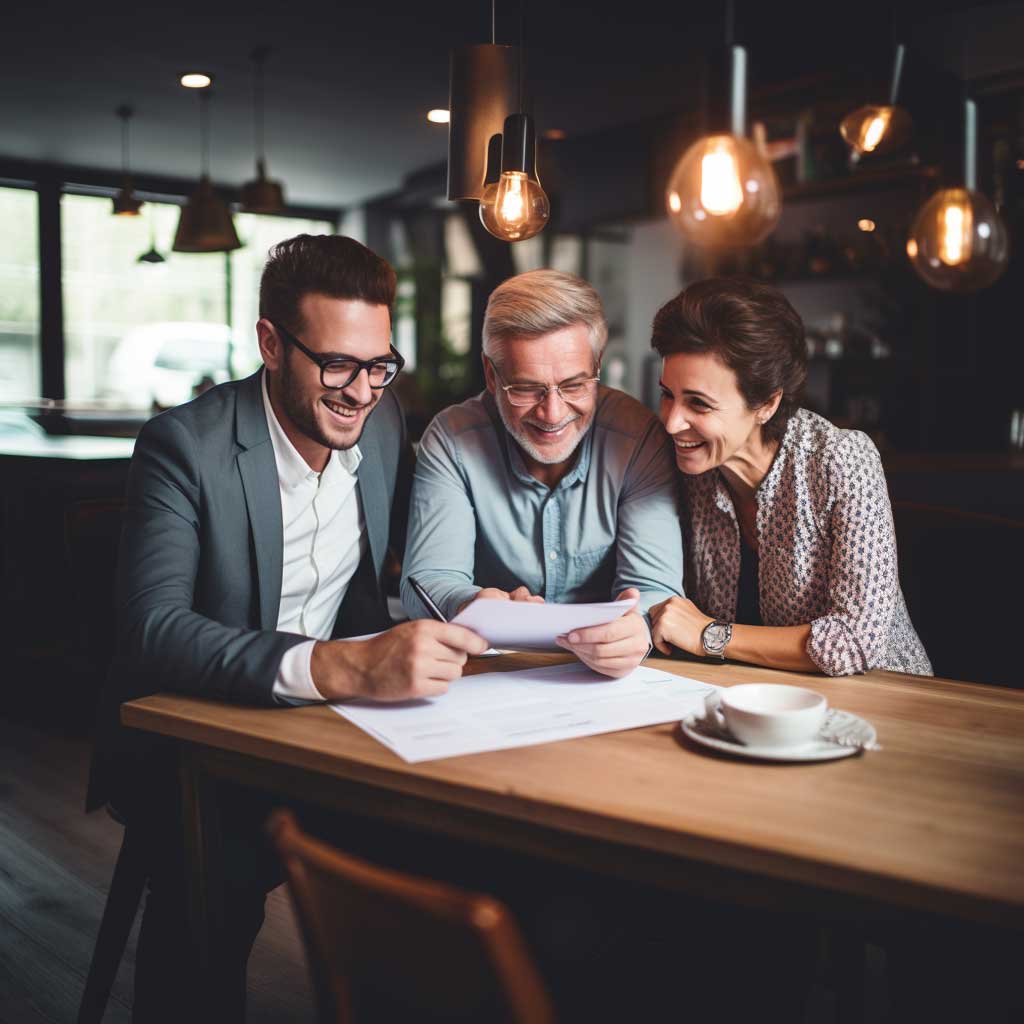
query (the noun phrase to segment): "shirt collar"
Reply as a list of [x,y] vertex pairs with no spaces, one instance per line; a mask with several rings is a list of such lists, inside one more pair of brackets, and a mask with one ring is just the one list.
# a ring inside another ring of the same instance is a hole
[[[261,375],[261,387],[263,404],[276,463],[280,485],[286,489],[294,489],[305,481],[316,481],[321,475],[313,470],[295,448],[280,425],[269,398],[266,379],[266,369]],[[351,475],[355,475],[362,458],[360,450],[357,445],[346,451],[333,450],[324,471],[328,473],[334,466]]]

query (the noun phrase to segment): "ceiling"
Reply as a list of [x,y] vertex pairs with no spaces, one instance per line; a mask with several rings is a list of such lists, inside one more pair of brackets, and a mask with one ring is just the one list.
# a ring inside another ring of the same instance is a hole
[[[296,0],[288,4],[212,0],[159,7],[112,2],[72,9],[44,0],[6,11],[0,31],[0,157],[115,170],[120,164],[120,134],[114,108],[125,102],[136,108],[131,147],[136,171],[192,179],[198,169],[198,100],[177,85],[177,74],[192,67],[211,71],[217,76],[211,112],[212,175],[216,181],[238,185],[253,175],[251,50],[268,44],[266,138],[270,176],[284,180],[291,202],[337,208],[399,188],[405,175],[445,159],[447,131],[424,120],[427,108],[447,105],[448,53],[452,46],[489,41],[491,8],[487,0],[396,0],[348,3]],[[529,83],[540,129],[559,128],[576,135],[696,105],[697,70],[703,55],[723,45],[722,4],[625,0],[615,3],[523,0]],[[751,49],[751,85],[793,78],[849,63],[883,73],[891,54],[893,4],[870,0],[834,5],[802,0],[769,5],[737,2],[736,33]],[[935,1],[899,5],[900,15],[934,61],[962,72],[965,31],[971,41],[970,75],[1021,65],[1024,52],[1024,4],[972,5]],[[497,0],[498,42],[516,42],[519,37],[519,0]]]

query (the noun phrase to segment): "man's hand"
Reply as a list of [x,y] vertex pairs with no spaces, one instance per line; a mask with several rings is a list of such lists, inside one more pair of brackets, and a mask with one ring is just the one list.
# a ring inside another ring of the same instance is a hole
[[702,613],[698,607],[689,599],[678,597],[672,597],[667,600],[651,607],[649,613],[652,623],[652,640],[657,649],[664,654],[672,654],[671,645],[695,655],[703,657],[705,653],[701,639],[704,628],[714,620]]
[[[650,637],[646,623],[641,615],[634,610],[607,624],[574,630],[565,637],[557,638],[559,645],[572,652],[587,666],[597,672],[615,678],[626,675],[639,665],[650,649]],[[634,599],[639,597],[639,590],[631,588],[619,595],[618,600]]]
[[530,602],[531,603],[544,603],[544,598],[533,594],[524,586],[520,586],[510,592],[494,588],[483,588],[469,601],[463,603],[458,609],[456,614],[462,611],[474,600],[481,598]]
[[376,638],[360,641],[345,640],[318,642],[314,647],[311,662],[312,681],[326,700],[335,700],[356,697],[389,702],[444,695],[451,681],[460,678],[468,656],[482,654],[489,646],[479,635],[463,627],[429,620],[417,620],[397,625]]

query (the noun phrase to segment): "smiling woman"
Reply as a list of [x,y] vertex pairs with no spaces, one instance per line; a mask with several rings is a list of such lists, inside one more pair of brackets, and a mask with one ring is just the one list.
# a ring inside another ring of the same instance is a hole
[[666,654],[674,646],[701,656],[736,659],[774,667],[842,675],[879,668],[931,675],[931,665],[910,620],[897,575],[895,535],[885,480],[877,450],[865,434],[840,429],[798,405],[808,362],[802,322],[785,297],[772,287],[751,280],[719,278],[695,283],[660,309],[654,321],[652,345],[663,358],[660,417],[674,444],[675,461],[685,480],[684,531],[688,541],[686,588],[694,600],[674,597],[651,609],[654,643]]

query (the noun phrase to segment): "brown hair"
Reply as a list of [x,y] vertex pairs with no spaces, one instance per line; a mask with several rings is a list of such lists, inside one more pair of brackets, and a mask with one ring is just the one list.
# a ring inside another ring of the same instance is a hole
[[711,278],[692,284],[659,309],[654,319],[651,345],[663,358],[676,353],[713,353],[736,373],[739,389],[749,409],[760,408],[781,390],[782,396],[778,409],[762,430],[766,440],[780,440],[791,416],[797,410],[807,375],[807,352],[803,322],[784,295],[775,288],[750,278]]
[[322,294],[332,298],[360,300],[375,305],[393,306],[396,289],[396,273],[389,264],[360,243],[346,236],[302,234],[280,242],[271,248],[261,277],[259,315],[294,331],[302,330],[299,302],[305,294]]

